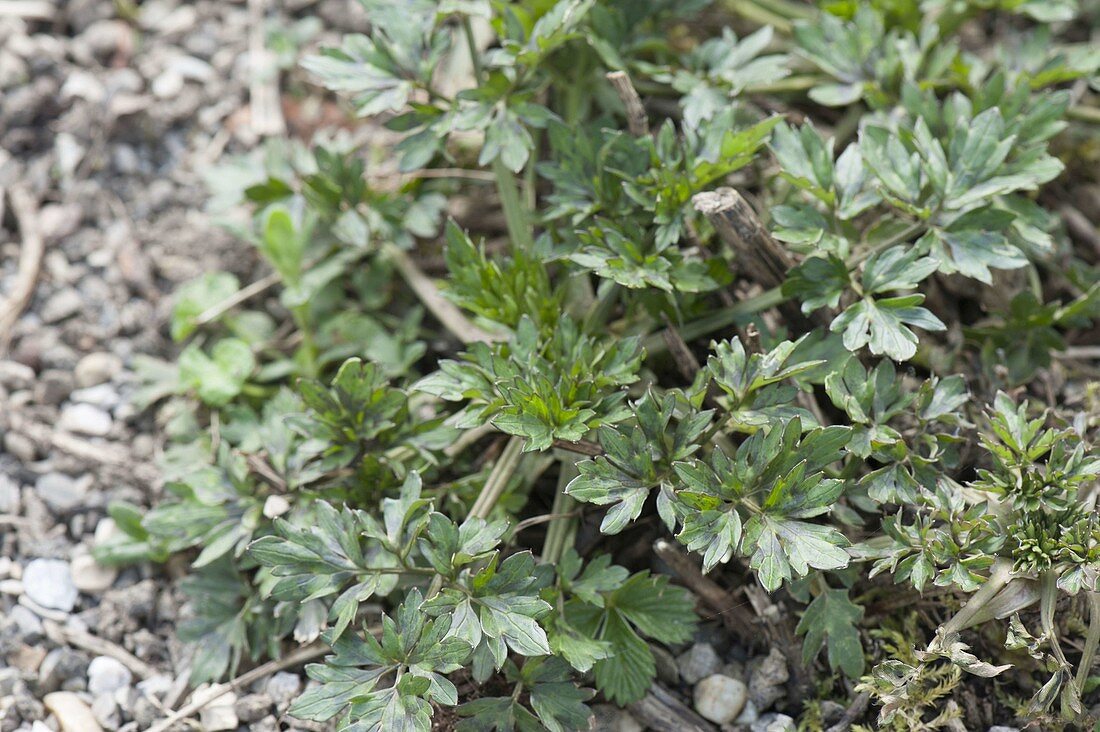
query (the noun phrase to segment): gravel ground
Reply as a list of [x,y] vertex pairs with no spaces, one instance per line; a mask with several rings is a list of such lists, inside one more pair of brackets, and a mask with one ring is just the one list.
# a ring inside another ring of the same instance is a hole
[[[202,210],[208,196],[200,175],[223,155],[250,150],[282,122],[273,54],[254,52],[267,27],[291,28],[296,16],[319,15],[334,33],[360,22],[351,0],[270,3],[277,12],[258,2],[147,0],[139,5],[98,0],[0,2],[0,351],[0,732],[142,730],[187,701],[188,652],[173,635],[178,618],[188,611],[174,585],[182,566],[113,568],[98,566],[88,553],[95,540],[115,530],[104,508],[114,498],[148,505],[161,489],[154,460],[159,449],[155,416],[134,408],[135,356],[171,354],[166,328],[171,293],[178,284],[207,270],[228,269],[248,278],[255,263],[246,248],[216,226]],[[305,679],[284,671],[204,708],[199,724],[206,730],[314,729],[278,721]],[[254,114],[252,83],[258,78],[258,90],[272,92],[276,115]],[[305,116],[288,108],[291,134]],[[13,323],[5,317],[22,303],[21,315]]]

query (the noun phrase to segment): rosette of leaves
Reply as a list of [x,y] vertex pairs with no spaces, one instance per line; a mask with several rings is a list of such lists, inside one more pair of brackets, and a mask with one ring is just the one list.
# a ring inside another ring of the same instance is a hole
[[820,359],[801,359],[797,353],[802,345],[808,342],[808,336],[795,341],[782,341],[766,353],[748,352],[738,336],[728,341],[710,343],[712,354],[707,360],[706,373],[724,394],[719,400],[727,413],[723,418],[723,424],[733,430],[749,432],[797,417],[807,428],[817,425],[813,416],[807,409],[794,404],[799,387],[792,383],[826,362]]
[[903,28],[888,28],[880,10],[870,5],[860,5],[850,19],[844,19],[827,12],[819,13],[815,19],[796,23],[793,32],[798,52],[831,78],[831,82],[815,86],[809,93],[811,100],[826,106],[846,106],[862,100],[874,108],[884,107],[895,97],[902,82],[933,83],[949,75],[959,50],[953,42],[939,43],[941,36],[936,26],[929,23],[921,28],[919,36]]
[[579,474],[566,487],[565,492],[580,501],[611,507],[601,522],[600,531],[606,534],[617,534],[639,516],[652,491],[659,490],[664,504],[668,502],[674,479],[673,464],[689,458],[699,447],[698,440],[709,425],[713,415],[713,411],[684,410],[674,429],[669,429],[677,408],[677,395],[669,391],[660,399],[650,391],[643,398],[631,405],[635,423],[601,427],[597,437],[605,454],[576,464]]
[[[390,385],[379,366],[350,358],[340,367],[328,387],[312,380],[300,380],[298,387],[304,409],[289,418],[288,424],[304,441],[301,451],[307,474],[303,482],[352,486],[371,485],[376,496],[405,480],[410,465],[429,465],[435,461],[434,454],[452,441],[455,431],[442,426],[442,419],[416,420],[410,411],[406,393]],[[336,478],[347,471],[351,474]]]
[[764,86],[790,75],[789,57],[781,53],[765,53],[773,43],[774,29],[770,26],[766,26],[740,39],[730,28],[723,28],[720,36],[707,39],[681,58],[677,66],[650,70],[652,78],[668,84],[681,95],[680,101],[685,126],[695,129],[717,116],[731,105],[731,101],[750,88]]
[[826,468],[842,459],[851,429],[838,425],[805,431],[798,417],[757,432],[739,446],[732,458],[716,447],[706,461],[697,459],[673,465],[679,480],[670,509],[681,529],[677,537],[690,550],[702,553],[705,572],[737,555],[746,558],[764,588],[770,591],[797,576],[805,576],[811,569],[835,569],[848,566],[847,539],[834,527],[805,520],[828,513],[845,488],[842,480],[826,476]]
[[394,730],[427,731],[431,729],[432,705],[455,706],[458,702],[457,688],[445,675],[459,669],[470,653],[469,645],[460,637],[447,635],[453,622],[448,615],[432,619],[422,611],[423,595],[416,589],[410,591],[393,616],[383,615],[380,640],[368,631],[329,639],[334,651],[323,663],[307,666],[307,673],[319,683],[296,700],[288,712],[295,717],[323,722],[340,715],[336,728],[342,732],[366,732],[370,730]]
[[590,430],[629,417],[621,387],[635,382],[642,355],[639,337],[628,337],[605,343],[585,333],[567,316],[560,317],[549,334],[540,331],[530,318],[521,318],[511,342],[491,346],[482,342],[471,344],[461,361],[443,360],[438,371],[417,383],[414,389],[452,401],[465,401],[469,404],[450,420],[461,429],[490,422],[508,434],[526,437],[524,451],[545,450],[557,439],[578,441]]

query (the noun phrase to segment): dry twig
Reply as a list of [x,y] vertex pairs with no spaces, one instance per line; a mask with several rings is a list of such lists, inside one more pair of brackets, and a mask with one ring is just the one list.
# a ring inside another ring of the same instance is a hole
[[615,89],[626,110],[628,129],[631,135],[638,137],[649,135],[649,125],[646,111],[638,93],[626,72],[620,71],[608,72],[606,77]]
[[860,692],[855,698],[844,714],[838,722],[828,728],[826,732],[847,732],[853,723],[863,715],[869,705],[870,697],[869,692]]
[[17,186],[10,189],[8,193],[13,213],[17,220],[22,237],[22,244],[15,284],[10,294],[0,304],[0,353],[5,352],[10,342],[13,327],[31,298],[40,272],[45,246],[38,224],[38,203],[32,194],[25,188]]
[[279,84],[279,71],[274,61],[274,54],[265,46],[265,26],[264,21],[266,0],[249,0],[250,22],[249,42],[250,80],[249,92],[250,104],[250,120],[253,131],[259,136],[280,136],[286,134],[286,124],[282,111]]
[[147,679],[159,673],[156,669],[135,656],[124,648],[108,640],[81,630],[63,626],[47,619],[43,624],[47,635],[56,642],[66,645],[71,645],[98,655],[111,657],[120,662],[141,679]]
[[438,321],[451,333],[463,343],[484,342],[491,342],[502,339],[499,335],[487,333],[473,323],[452,303],[444,297],[434,283],[404,251],[393,245],[386,245],[385,251],[410,288]]
[[247,672],[224,684],[217,684],[199,694],[183,707],[171,713],[164,719],[150,727],[148,732],[166,732],[171,726],[180,721],[191,717],[215,700],[229,693],[248,686],[259,680],[291,667],[319,658],[329,652],[330,648],[323,643],[316,642],[299,648],[280,659],[271,661]]
[[668,540],[660,539],[654,543],[654,550],[658,557],[668,565],[682,582],[706,605],[717,614],[727,629],[745,643],[751,646],[759,646],[762,642],[761,634],[757,631],[758,625],[757,619],[746,609],[745,605],[734,600],[730,593],[702,573],[689,556]]

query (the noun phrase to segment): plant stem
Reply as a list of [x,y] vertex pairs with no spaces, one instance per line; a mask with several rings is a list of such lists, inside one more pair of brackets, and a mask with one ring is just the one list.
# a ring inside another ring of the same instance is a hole
[[1069,666],[1057,636],[1057,630],[1054,620],[1054,611],[1058,594],[1056,583],[1057,578],[1053,570],[1046,570],[1040,577],[1041,592],[1040,599],[1040,621],[1043,632],[1048,636],[1048,641],[1055,658],[1064,666]]
[[[688,323],[679,328],[682,338],[687,342],[735,324],[744,317],[755,314],[776,306],[786,301],[788,297],[784,295],[778,286],[760,294],[735,303],[732,307],[726,308],[713,314]],[[645,339],[644,344],[646,351],[651,354],[667,351],[668,344],[660,333],[654,333]]]
[[1066,114],[1068,120],[1092,124],[1100,124],[1100,109],[1086,106],[1076,105],[1068,108]]
[[1077,671],[1076,680],[1079,689],[1083,688],[1085,682],[1089,676],[1098,646],[1100,646],[1100,593],[1094,592],[1087,592],[1086,597],[1089,604],[1090,614],[1089,625]]
[[303,354],[304,361],[303,365],[307,376],[312,378],[318,376],[317,351],[309,311],[308,303],[292,309],[292,315],[302,336],[302,342],[299,352]]
[[542,558],[543,563],[557,564],[575,534],[576,520],[570,513],[576,505],[575,499],[565,493],[565,487],[579,474],[574,460],[564,457],[561,461],[561,468],[556,492],[551,511],[554,515],[570,514],[550,521],[543,547]]
[[985,583],[942,628],[944,634],[957,633],[969,627],[970,622],[984,606],[994,598],[1007,584],[1013,578],[1012,561],[1004,558],[998,558],[995,562]]
[[510,479],[515,472],[523,457],[522,448],[524,439],[513,435],[509,440],[489,475],[481,492],[470,510],[469,517],[486,518],[503,493]]
[[621,286],[612,280],[602,280],[598,288],[596,299],[585,318],[584,325],[584,330],[590,333],[601,329],[608,319],[617,302]]
[[465,344],[480,341],[491,342],[500,338],[483,330],[470,321],[452,302],[444,298],[435,284],[403,250],[392,244],[385,244],[382,251],[389,257],[410,288],[438,321],[453,335]]
[[[491,166],[509,234],[514,246],[526,252],[532,251],[534,247],[533,235],[529,224],[526,207],[522,203],[516,181],[512,173],[504,164],[498,156],[493,161]],[[463,16],[463,29],[477,85],[481,86],[484,77],[480,54],[477,49],[469,16]]]

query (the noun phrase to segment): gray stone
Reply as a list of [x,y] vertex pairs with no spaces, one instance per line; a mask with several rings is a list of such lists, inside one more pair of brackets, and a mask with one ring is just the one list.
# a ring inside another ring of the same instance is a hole
[[68,647],[63,646],[50,651],[40,665],[38,672],[38,688],[40,692],[49,692],[57,689],[67,680],[84,678],[88,667],[87,658],[82,654]]
[[[77,204],[49,204],[41,208],[40,215],[40,224],[43,238],[48,242],[57,242],[71,235],[78,229],[83,218],[83,209]],[[62,97],[71,96],[78,96],[97,103],[101,101],[105,95],[102,85],[93,74],[81,71],[74,71],[63,87],[61,93]]]
[[988,732],[1020,732],[1019,728],[1011,726],[999,725],[995,725],[989,728]]
[[24,643],[33,644],[43,637],[44,630],[42,622],[36,614],[22,605],[15,605],[8,614],[8,618],[12,623],[19,638]]
[[70,400],[76,403],[90,404],[105,410],[112,410],[120,403],[120,397],[117,391],[112,385],[106,383],[73,391],[70,395]]
[[592,714],[590,732],[642,732],[643,728],[633,716],[627,711],[610,704],[599,704],[592,707]]
[[707,720],[720,724],[726,724],[736,719],[743,709],[748,699],[748,689],[742,681],[719,674],[714,674],[700,681],[695,687],[693,696],[696,711]]
[[91,661],[88,668],[88,691],[95,696],[110,695],[119,690],[127,688],[131,685],[133,678],[132,673],[119,661],[108,656],[98,656]]
[[84,356],[78,363],[74,371],[76,385],[81,388],[91,387],[111,380],[123,367],[122,361],[117,355],[107,352],[96,352]]
[[190,56],[178,56],[168,63],[167,70],[178,74],[185,80],[200,82],[209,82],[215,78],[215,71],[209,63],[198,58]]
[[677,658],[680,675],[687,684],[695,684],[708,676],[718,673],[722,667],[722,661],[713,647],[708,643],[696,643]]
[[111,416],[105,411],[90,404],[71,404],[64,407],[58,422],[58,428],[71,432],[92,436],[104,436],[109,433],[112,425]]
[[789,671],[786,659],[778,648],[772,647],[768,655],[762,659],[753,667],[749,679],[749,685],[750,697],[759,710],[765,710],[769,708],[786,693],[785,685],[789,678]]
[[242,695],[237,701],[234,708],[240,722],[254,722],[266,717],[274,705],[270,696],[265,693]]
[[74,378],[70,372],[59,370],[47,370],[41,374],[34,388],[35,399],[39,404],[48,405],[58,405],[67,399],[73,390],[74,386]]
[[77,480],[65,474],[56,472],[50,472],[39,477],[35,484],[35,492],[51,510],[57,513],[67,513],[81,505],[85,499],[91,481],[83,480]]
[[34,383],[35,373],[33,369],[25,365],[15,361],[7,360],[0,360],[0,384],[10,390],[27,389]]
[[830,700],[823,700],[820,705],[822,720],[828,725],[832,725],[841,719],[846,712],[846,708],[843,704]]
[[0,513],[19,514],[21,502],[20,491],[19,485],[7,475],[0,474]]
[[734,724],[741,725],[750,725],[756,722],[760,715],[754,703],[750,699],[745,705],[741,712],[735,720]]
[[28,437],[19,433],[9,431],[4,434],[3,439],[3,448],[7,452],[23,463],[30,463],[37,459],[38,453],[38,449],[34,442]]
[[154,95],[161,99],[167,99],[177,96],[183,91],[185,80],[183,76],[178,72],[174,70],[167,70],[156,77],[152,82],[151,89]]
[[288,672],[282,671],[273,675],[268,681],[265,688],[266,693],[270,696],[276,705],[281,706],[288,704],[296,698],[300,692],[302,687],[301,676]]
[[138,696],[134,701],[129,711],[133,719],[136,723],[139,729],[144,730],[150,728],[153,724],[161,715],[160,707],[156,704],[147,696]]
[[111,695],[107,694],[103,694],[95,697],[91,705],[91,710],[94,716],[101,726],[106,730],[118,730],[121,723],[121,714],[118,701]]
[[45,323],[50,324],[62,321],[78,313],[83,307],[82,298],[74,288],[63,288],[48,298],[39,311],[40,316]]
[[125,40],[125,36],[129,31],[125,23],[114,20],[100,20],[91,24],[80,36],[91,52],[99,58],[104,58],[116,52],[120,46]]
[[66,561],[54,559],[35,559],[28,564],[23,574],[24,592],[31,600],[45,608],[68,612],[72,611],[78,598],[78,591],[72,580],[70,568]]
[[772,713],[761,716],[759,720],[752,724],[750,728],[752,732],[797,732],[797,725],[794,719],[788,715],[775,713]]

